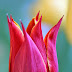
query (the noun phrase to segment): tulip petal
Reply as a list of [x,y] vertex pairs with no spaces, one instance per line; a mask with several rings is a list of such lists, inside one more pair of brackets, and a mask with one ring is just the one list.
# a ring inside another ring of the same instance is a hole
[[32,39],[38,48],[42,56],[47,67],[48,70],[47,58],[46,53],[46,49],[45,44],[43,40],[42,32],[41,25],[42,15],[39,21],[33,28],[30,36],[31,36]]
[[36,16],[36,21],[38,21],[39,17],[39,15],[40,11],[39,11]]
[[17,24],[12,21],[12,16],[10,20],[7,14],[8,26],[9,26],[10,38],[10,51],[9,64],[9,72],[12,72],[13,67],[14,65],[13,66],[15,58],[15,57],[20,47],[24,40],[23,34],[21,30],[20,29]]
[[31,34],[31,31],[34,26],[37,22],[39,17],[39,12],[41,11],[39,11],[36,16],[36,17],[31,20],[26,30],[29,35]]
[[15,72],[46,72],[46,68],[44,62],[40,53],[37,47],[32,40],[25,30],[23,26],[22,22],[21,22],[23,30],[24,36],[24,40],[23,44],[22,44],[20,49],[15,58],[14,71]]
[[57,36],[61,22],[62,22],[62,20],[63,16],[56,25],[52,28],[50,30],[47,34],[44,40],[47,50],[47,56],[48,60],[49,72],[58,72],[58,63],[56,49],[56,42]]

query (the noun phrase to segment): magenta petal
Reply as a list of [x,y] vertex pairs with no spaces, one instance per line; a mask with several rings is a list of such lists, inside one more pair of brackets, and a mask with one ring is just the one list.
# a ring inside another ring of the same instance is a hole
[[47,66],[48,68],[47,62],[46,49],[43,39],[42,32],[41,25],[42,15],[39,21],[34,27],[32,30],[31,35],[30,35],[32,39],[38,48],[43,58],[45,63]]
[[35,26],[36,22],[38,22],[39,14],[40,11],[39,11],[36,16],[36,17],[31,20],[26,30],[29,35],[31,34],[31,31],[34,26]]
[[39,11],[36,16],[36,21],[38,21],[39,17],[39,15],[40,11]]
[[42,57],[37,47],[32,40],[25,30],[23,26],[22,22],[21,22],[23,30],[24,35],[24,39],[25,39],[22,45],[21,46],[21,47],[15,58],[14,71],[15,72],[46,72],[46,68]]
[[47,34],[44,40],[47,50],[47,56],[48,60],[49,72],[58,72],[58,62],[56,50],[56,42],[57,36],[61,22],[62,22],[62,20],[63,16],[56,25],[52,28],[50,30]]
[[24,40],[23,34],[19,27],[12,21],[12,19],[13,21],[12,16],[10,20],[7,14],[8,26],[9,26],[10,38],[10,51],[9,64],[9,72],[12,72],[12,70],[14,67],[14,63],[15,57],[20,47]]

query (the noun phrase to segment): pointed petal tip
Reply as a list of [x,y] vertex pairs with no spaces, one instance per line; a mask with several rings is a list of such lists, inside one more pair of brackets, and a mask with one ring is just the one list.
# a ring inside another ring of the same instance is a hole
[[21,24],[22,27],[23,24],[21,19],[20,18],[19,20]]
[[42,19],[42,13],[40,19],[41,21]]
[[8,13],[6,13],[6,16],[8,16]]
[[7,20],[9,24],[11,22],[9,18],[8,13],[6,14],[7,16]]
[[61,19],[61,21],[64,17],[64,14]]
[[21,19],[18,20],[21,22]]
[[39,11],[36,16],[36,21],[38,21],[40,10]]
[[37,13],[40,13],[40,9],[39,12]]
[[22,27],[23,27],[23,23],[22,23],[21,19],[19,19]]
[[42,14],[39,20],[40,24],[42,20],[42,19]]
[[20,18],[20,22],[21,24],[22,30],[25,29],[21,20]]
[[62,19],[64,16],[63,14]]
[[12,14],[9,15],[12,17]]
[[41,27],[42,15],[41,16],[37,24],[37,27],[38,25],[41,29]]
[[39,10],[37,14],[41,13],[40,12],[40,10]]
[[59,28],[60,27],[62,20],[64,16],[64,14],[60,19],[57,24],[57,27],[59,24]]
[[8,20],[9,19],[8,12],[6,15]]
[[64,15],[63,15],[60,20],[61,20],[61,22],[64,17]]
[[10,20],[13,21],[12,14],[10,14]]
[[61,21],[64,17],[64,14],[61,19]]
[[12,18],[12,14],[10,14],[10,18]]
[[22,29],[24,36],[25,37],[26,37],[26,33],[25,28],[21,20],[20,21],[22,28]]

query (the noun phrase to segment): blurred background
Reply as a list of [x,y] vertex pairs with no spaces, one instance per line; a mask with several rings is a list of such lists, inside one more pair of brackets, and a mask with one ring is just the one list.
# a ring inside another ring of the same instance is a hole
[[9,17],[11,13],[12,15],[12,16],[16,22],[20,25],[19,19],[22,19],[23,23],[26,29],[28,25],[28,24],[33,17],[35,17],[39,10],[40,10],[40,15],[41,13],[43,17],[42,20],[42,28],[43,36],[44,38],[46,34],[50,29],[52,27],[56,24],[57,24],[57,23],[62,16],[64,15],[64,17],[60,28],[59,31],[57,38],[57,42],[56,46],[58,59],[59,68],[59,72],[72,72],[72,0],[0,0],[0,72],[8,72],[9,57],[10,45],[10,39],[8,26],[6,14],[8,13]]

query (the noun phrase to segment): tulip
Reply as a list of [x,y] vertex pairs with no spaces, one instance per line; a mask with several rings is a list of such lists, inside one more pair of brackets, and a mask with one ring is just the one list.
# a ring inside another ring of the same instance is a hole
[[22,28],[22,32],[19,25],[13,20],[12,16],[10,16],[10,20],[7,14],[7,18],[8,22],[10,37],[10,49],[9,64],[9,72],[58,72],[58,62],[56,50],[56,41],[59,28],[62,21],[63,16],[56,25],[52,28],[50,30],[46,35],[43,41],[43,38],[41,26],[42,15],[39,20],[39,11],[35,18],[32,19],[29,24],[26,30],[25,29],[21,20],[20,20]]

